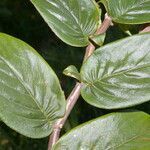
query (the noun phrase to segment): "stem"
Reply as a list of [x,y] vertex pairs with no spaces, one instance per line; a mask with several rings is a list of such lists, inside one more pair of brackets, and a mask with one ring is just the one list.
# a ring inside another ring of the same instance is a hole
[[84,58],[84,61],[87,60],[88,57],[94,52],[95,48],[95,46],[91,43],[87,46]]
[[[48,150],[51,150],[53,145],[56,143],[59,138],[60,132],[61,132],[61,128],[64,126],[65,122],[67,119],[71,111],[78,99],[80,95],[80,91],[82,86],[82,83],[78,83],[78,81],[75,86],[67,99],[67,101],[66,112],[63,118],[58,119],[54,126],[54,128],[53,132],[50,136],[48,146]],[[99,29],[97,30],[96,34],[102,34],[106,32],[110,25],[112,25],[112,21],[110,17],[109,17],[106,13],[105,18]],[[84,61],[94,52],[95,48],[95,46],[91,43],[87,46],[84,58]]]
[[102,34],[106,32],[110,26],[114,26],[113,25],[111,17],[110,18],[106,12],[104,20],[101,25],[99,29],[98,29],[96,33],[98,36],[98,34]]
[[140,29],[140,33],[150,32],[150,23],[148,24],[143,25],[141,31]]
[[[113,25],[112,20],[108,15],[106,12],[105,17],[105,18],[100,27],[101,28],[98,28],[97,32],[96,30],[96,35],[102,34],[105,33],[110,26]],[[84,58],[84,61],[94,52],[95,48],[95,46],[91,43],[87,46],[86,51]]]
[[47,150],[51,150],[51,148],[57,141],[59,137],[61,129],[65,123],[65,122],[67,119],[71,111],[80,95],[80,91],[82,84],[77,82],[75,86],[69,96],[67,100],[66,112],[63,118],[59,119],[58,120],[54,126],[54,130],[50,137],[48,147],[49,149]]

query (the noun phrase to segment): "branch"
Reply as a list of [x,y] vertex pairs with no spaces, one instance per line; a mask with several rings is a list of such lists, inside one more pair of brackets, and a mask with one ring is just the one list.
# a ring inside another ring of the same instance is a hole
[[59,119],[58,120],[54,126],[54,130],[50,137],[48,147],[49,149],[47,150],[51,150],[51,148],[57,141],[59,137],[61,129],[65,123],[65,122],[67,119],[71,111],[80,95],[80,91],[82,84],[77,82],[74,88],[70,94],[67,100],[66,112],[63,118]]
[[[51,150],[53,145],[56,143],[59,138],[60,132],[66,121],[71,111],[74,106],[80,95],[80,91],[82,86],[82,83],[79,83],[77,82],[74,88],[71,93],[67,99],[67,101],[66,112],[63,118],[61,118],[55,123],[53,132],[50,136],[48,146],[48,150]],[[112,25],[112,21],[110,17],[109,17],[106,13],[105,18],[99,29],[97,30],[96,34],[102,34],[106,32],[110,25]],[[94,52],[95,48],[95,46],[91,43],[87,46],[84,58],[84,61]]]
[[[105,18],[101,25],[96,32],[96,35],[102,34],[106,32],[109,27],[113,25],[112,20],[108,15],[106,12],[105,17]],[[86,51],[84,58],[84,61],[94,52],[95,48],[95,46],[91,43],[87,46]]]
[[111,17],[110,18],[106,12],[104,20],[101,25],[99,29],[98,29],[96,33],[98,36],[98,34],[102,34],[106,32],[110,26],[114,26],[113,25]]
[[84,58],[84,61],[87,60],[88,57],[94,52],[95,48],[95,46],[91,43],[87,46]]

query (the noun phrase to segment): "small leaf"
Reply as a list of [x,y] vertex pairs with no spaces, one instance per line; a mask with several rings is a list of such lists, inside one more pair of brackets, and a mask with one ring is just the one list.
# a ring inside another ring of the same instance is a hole
[[89,44],[89,40],[88,39],[90,35],[94,34],[99,25],[100,13],[98,6],[94,0],[31,0],[31,1],[52,30],[61,40],[73,46],[85,46]]
[[105,6],[108,13],[110,15],[114,22],[125,24],[138,24],[149,23],[150,21],[150,11],[149,13],[150,7],[150,0],[101,0],[101,1],[104,5]]
[[0,33],[0,117],[4,123],[13,129],[26,136],[34,138],[39,138],[47,136],[53,131],[52,127],[55,121],[59,118],[63,116],[65,111],[65,100],[63,92],[61,89],[58,79],[53,71],[50,67],[36,51],[28,45],[22,41],[8,35]]
[[132,150],[130,149],[137,150],[149,150],[150,146],[150,116],[147,114],[143,112],[126,112],[122,113],[114,113],[103,116],[96,119],[83,124],[70,131],[70,132],[66,134],[54,145],[53,150]]
[[150,100],[150,47],[149,49],[150,41],[150,33],[145,34],[141,34],[133,36],[111,43],[96,50],[93,54],[83,65],[81,69],[81,80],[83,83],[81,94],[86,101],[90,104],[100,108],[110,109],[123,108],[136,105]]
[[105,32],[104,34],[96,35],[95,35],[92,37],[91,38],[92,41],[94,41],[94,43],[100,46],[102,46],[104,42],[106,36]]
[[72,77],[80,81],[81,79],[80,78],[80,74],[75,66],[71,65],[67,67],[63,72],[63,74],[65,74],[67,76]]

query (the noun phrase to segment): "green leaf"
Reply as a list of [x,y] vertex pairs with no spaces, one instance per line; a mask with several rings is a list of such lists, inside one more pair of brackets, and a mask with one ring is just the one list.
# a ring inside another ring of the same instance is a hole
[[53,31],[61,40],[70,45],[75,46],[85,46],[89,44],[89,42],[88,37],[93,34],[94,34],[99,25],[100,13],[98,6],[94,0],[31,0],[31,1],[49,26]]
[[150,146],[150,116],[147,114],[143,112],[127,112],[123,113],[114,113],[100,117],[96,119],[83,124],[70,131],[70,132],[66,134],[54,145],[53,150],[132,150],[149,150]]
[[133,36],[111,43],[96,50],[93,54],[83,65],[81,69],[81,81],[83,82],[83,86],[81,92],[84,99],[90,104],[100,108],[110,109],[123,108],[136,105],[150,100],[150,47],[149,49],[150,41],[150,33],[146,34],[141,34]]
[[150,0],[101,0],[101,1],[104,5],[108,13],[112,18],[114,22],[125,24],[141,24],[150,22]]
[[67,67],[63,72],[64,75],[65,73],[65,75],[76,79],[80,81],[81,79],[80,78],[80,74],[75,66],[71,65]]
[[102,46],[104,42],[106,35],[106,33],[103,34],[95,35],[91,38],[91,39],[94,43],[100,46]]
[[65,100],[63,92],[61,89],[58,79],[53,71],[49,66],[37,52],[32,48],[28,45],[22,41],[8,35],[0,33],[0,117],[4,123],[13,129],[26,136],[34,138],[39,138],[47,136],[53,131],[52,126],[56,120],[64,115],[65,109]]

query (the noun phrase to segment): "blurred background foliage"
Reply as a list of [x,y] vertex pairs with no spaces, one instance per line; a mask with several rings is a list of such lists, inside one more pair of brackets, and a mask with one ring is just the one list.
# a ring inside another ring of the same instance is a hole
[[[39,14],[32,5],[29,0],[0,0],[0,31],[11,35],[21,39],[29,44],[36,49],[51,66],[57,74],[63,89],[67,97],[73,87],[76,81],[67,77],[62,74],[62,72],[66,67],[70,65],[75,65],[79,70],[81,65],[84,54],[84,48],[78,48],[72,47],[67,45],[57,38],[47,25],[43,20]],[[4,123],[0,122],[0,150],[43,150],[47,149],[48,137],[43,139],[31,139],[23,136],[19,134],[7,127]],[[73,110],[62,131],[62,135],[63,134],[72,128],[84,122],[102,115],[112,112],[121,110],[107,110],[99,109],[89,105],[80,98]],[[139,26],[132,26],[116,25],[107,30],[107,35],[105,40],[105,44],[128,36],[120,29],[131,29],[131,32],[135,34],[138,32]],[[150,101],[141,105],[135,107],[130,109],[136,109],[144,111],[150,114]],[[105,11],[102,5],[103,15]]]

